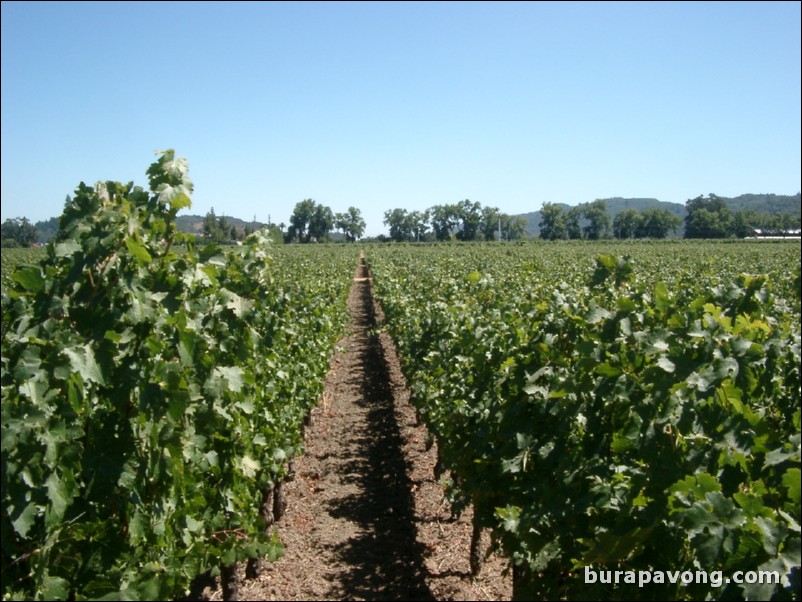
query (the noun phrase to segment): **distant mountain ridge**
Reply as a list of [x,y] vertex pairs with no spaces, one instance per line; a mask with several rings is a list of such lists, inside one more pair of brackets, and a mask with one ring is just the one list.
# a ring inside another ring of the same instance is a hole
[[[761,213],[787,213],[799,216],[802,208],[800,193],[793,195],[759,194],[745,194],[733,198],[721,197],[733,212],[744,210],[751,210]],[[639,212],[654,208],[668,211],[684,220],[687,214],[685,204],[661,201],[654,198],[632,198],[612,197],[602,200],[606,202],[611,221],[617,213],[630,209],[634,209]],[[530,237],[539,237],[541,216],[540,211],[519,214],[527,220],[527,230]],[[570,210],[573,206],[562,203],[554,203],[565,211]],[[675,235],[681,237],[684,225]]]

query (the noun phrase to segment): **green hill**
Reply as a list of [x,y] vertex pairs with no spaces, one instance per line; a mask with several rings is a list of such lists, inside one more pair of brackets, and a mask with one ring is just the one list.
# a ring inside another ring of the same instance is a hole
[[800,192],[795,195],[755,194],[746,194],[733,198],[724,198],[733,211],[746,210],[751,210],[760,213],[768,213],[772,214],[781,213],[787,213],[799,216],[801,207],[800,196]]

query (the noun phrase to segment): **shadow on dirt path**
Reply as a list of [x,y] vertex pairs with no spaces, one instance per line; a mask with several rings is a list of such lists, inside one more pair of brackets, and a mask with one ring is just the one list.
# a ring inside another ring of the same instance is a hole
[[403,454],[401,434],[394,410],[394,397],[387,360],[376,327],[376,317],[366,268],[362,264],[357,270],[352,293],[357,303],[352,306],[353,331],[348,348],[354,355],[347,385],[355,388],[361,393],[354,403],[363,415],[361,420],[355,420],[351,439],[343,442],[341,471],[356,481],[359,491],[329,501],[327,506],[332,517],[352,522],[358,526],[359,534],[344,541],[333,550],[336,560],[349,568],[341,574],[329,593],[333,598],[400,600],[434,600],[425,582],[424,548],[416,539],[414,502],[411,492],[408,466]]
[[[471,525],[470,512],[455,520],[445,502],[442,485],[432,476],[437,451],[429,445],[425,427],[418,425],[397,355],[389,335],[376,329],[383,321],[381,309],[374,301],[370,274],[363,258],[356,268],[348,302],[352,322],[345,337],[338,342],[320,404],[311,412],[304,439],[304,452],[294,460],[294,476],[284,484],[286,512],[275,528],[285,547],[285,556],[272,563],[261,561],[258,577],[244,581],[239,592],[241,600],[509,600],[509,578],[503,575],[505,562],[491,559],[479,576],[472,577],[468,563]],[[207,589],[203,599],[221,600],[222,591],[219,586]]]

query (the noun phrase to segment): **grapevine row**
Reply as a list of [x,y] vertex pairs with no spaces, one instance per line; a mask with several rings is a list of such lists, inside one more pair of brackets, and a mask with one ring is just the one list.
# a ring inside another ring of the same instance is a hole
[[3,298],[2,367],[2,566],[4,599],[170,599],[185,595],[190,584],[201,572],[229,570],[241,560],[281,555],[281,543],[269,530],[270,512],[265,506],[274,487],[286,476],[289,460],[301,449],[303,418],[319,398],[333,346],[346,320],[345,301],[356,258],[337,251],[323,264],[302,253],[275,252],[258,232],[242,248],[229,253],[214,244],[200,249],[176,230],[176,212],[189,205],[191,188],[186,162],[167,150],[149,169],[150,191],[114,182],[78,187],[60,222],[60,231],[41,264],[17,269]]
[[[629,247],[635,258],[602,254],[593,246],[528,246],[371,250],[369,260],[377,292],[421,417],[435,437],[442,467],[450,471],[453,502],[474,507],[475,528],[488,528],[513,565],[515,599],[791,599],[799,597],[800,531],[800,341],[798,244],[758,247],[666,245]],[[583,569],[634,571],[776,571],[782,578],[778,584],[681,584],[584,583]]]
[[0,287],[5,288],[7,282],[11,282],[10,278],[13,271],[17,268],[25,265],[37,263],[44,258],[44,249],[40,248],[33,249],[16,247],[16,248],[3,248],[0,264]]

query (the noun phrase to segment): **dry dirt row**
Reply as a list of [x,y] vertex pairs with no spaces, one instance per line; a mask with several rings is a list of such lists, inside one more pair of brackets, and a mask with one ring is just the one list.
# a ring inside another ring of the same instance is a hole
[[[245,600],[501,600],[511,598],[511,576],[503,574],[506,563],[497,557],[488,558],[477,578],[471,578],[469,565],[470,515],[453,519],[439,483],[434,478],[435,449],[426,450],[426,430],[417,425],[390,336],[375,329],[381,321],[381,310],[374,303],[368,271],[362,262],[358,265],[348,301],[352,319],[348,335],[340,342],[327,379],[321,404],[314,411],[305,433],[305,454],[296,460],[294,478],[285,484],[286,514],[276,526],[287,553],[275,563],[262,562],[259,578],[241,581],[239,597]],[[222,599],[220,586],[205,591],[206,599]]]

